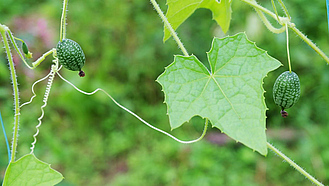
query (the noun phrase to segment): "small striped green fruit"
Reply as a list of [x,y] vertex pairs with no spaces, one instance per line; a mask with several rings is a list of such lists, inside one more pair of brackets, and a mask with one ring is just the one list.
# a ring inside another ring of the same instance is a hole
[[273,89],[273,96],[275,104],[281,107],[281,113],[282,117],[287,117],[288,113],[283,109],[286,109],[292,107],[298,100],[300,96],[300,82],[298,76],[295,72],[291,72],[287,71],[281,74],[276,80]]
[[85,73],[81,70],[85,63],[85,57],[84,53],[82,49],[78,43],[70,39],[62,39],[64,40],[58,42],[56,49],[57,56],[59,63],[69,70],[75,71],[79,71],[79,75],[80,77],[84,77]]

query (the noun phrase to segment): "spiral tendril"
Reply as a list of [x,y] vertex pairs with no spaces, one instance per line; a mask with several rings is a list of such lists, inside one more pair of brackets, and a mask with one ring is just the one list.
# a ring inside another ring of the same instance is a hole
[[41,111],[41,115],[38,119],[39,123],[38,124],[35,128],[36,128],[36,132],[33,136],[34,141],[31,144],[31,151],[30,153],[32,154],[34,150],[36,142],[37,142],[37,138],[36,138],[39,133],[39,127],[40,127],[42,123],[42,119],[44,116],[44,109],[47,105],[48,100],[50,92],[53,82],[56,72],[61,68],[58,68],[58,63],[57,59],[56,59],[52,61],[55,63],[51,66],[51,70],[49,74],[46,77],[48,76],[48,81],[45,92],[43,100],[44,104],[40,107]]
[[27,105],[31,103],[32,103],[33,99],[37,96],[34,90],[35,85],[40,82],[45,80],[46,79],[50,76],[51,72],[49,74],[42,78],[34,82],[32,86],[32,94],[33,94],[29,101],[24,103],[20,105],[20,108],[22,108],[22,107]]

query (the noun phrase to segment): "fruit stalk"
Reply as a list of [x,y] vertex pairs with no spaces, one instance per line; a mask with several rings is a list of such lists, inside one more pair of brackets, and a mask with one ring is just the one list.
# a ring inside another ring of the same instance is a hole
[[286,41],[287,45],[287,54],[289,69],[290,74],[292,71],[290,58],[289,45],[289,33],[288,26],[286,23],[286,37],[287,43]]
[[63,3],[63,7],[61,19],[60,34],[60,41],[61,41],[66,38],[66,14],[67,10],[68,0],[64,0]]

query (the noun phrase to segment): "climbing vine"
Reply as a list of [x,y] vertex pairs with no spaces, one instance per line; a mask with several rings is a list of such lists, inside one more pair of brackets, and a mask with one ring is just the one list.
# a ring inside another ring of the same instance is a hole
[[[47,105],[52,85],[57,77],[71,86],[75,90],[86,95],[93,95],[100,92],[106,95],[113,103],[139,120],[147,126],[167,136],[180,143],[194,143],[201,140],[205,136],[209,124],[218,129],[236,141],[241,143],[266,157],[269,148],[277,154],[317,186],[322,184],[267,141],[266,134],[266,112],[267,108],[264,99],[263,81],[269,72],[281,67],[282,63],[257,46],[254,42],[250,41],[245,33],[239,33],[221,38],[213,38],[211,47],[207,53],[209,69],[194,55],[190,55],[175,30],[181,25],[199,8],[205,8],[210,10],[216,23],[221,26],[223,32],[228,32],[231,19],[231,0],[223,0],[219,2],[215,0],[167,0],[168,9],[165,15],[155,0],[149,0],[164,23],[164,37],[162,41],[166,41],[172,36],[184,55],[175,55],[174,60],[156,80],[161,85],[165,98],[170,125],[172,129],[178,128],[195,116],[199,116],[205,120],[204,128],[200,137],[194,140],[184,141],[152,125],[114,99],[108,92],[101,88],[88,92],[79,88],[60,74],[62,67],[79,72],[80,77],[86,76],[81,67],[87,62],[83,50],[77,42],[72,40],[66,35],[68,0],[64,0],[62,12],[58,45],[47,52],[30,65],[26,58],[32,58],[32,54],[24,40],[17,38],[7,26],[0,24],[0,30],[10,69],[14,95],[14,128],[11,151],[9,155],[9,164],[5,173],[3,185],[54,185],[62,181],[64,175],[51,168],[49,164],[39,160],[34,153],[40,129],[45,113],[44,109]],[[288,76],[293,73],[289,50],[289,29],[297,35],[329,64],[329,58],[309,39],[300,31],[292,21],[292,18],[282,0],[277,1],[285,14],[282,18],[278,13],[276,3],[272,0],[273,12],[265,8],[253,0],[240,0],[254,9],[268,30],[276,34],[286,32],[288,71]],[[43,97],[43,104],[40,108],[41,114],[35,127],[36,132],[33,136],[30,153],[18,159],[16,157],[18,139],[20,110],[25,106],[32,103],[36,95],[34,88],[37,83],[49,79]],[[29,69],[34,70],[49,56],[53,58],[49,74],[33,83],[32,88],[33,97],[27,102],[20,105],[17,77],[9,43],[23,62]],[[300,95],[299,82],[295,84],[297,78],[292,78],[293,88],[281,78],[274,89],[278,90],[274,94],[275,102],[282,108],[281,115],[287,118],[287,113],[284,109],[289,108],[297,101]],[[277,22],[279,28],[274,27],[267,17]],[[21,48],[15,41],[22,42]],[[294,95],[290,95],[292,91]]]

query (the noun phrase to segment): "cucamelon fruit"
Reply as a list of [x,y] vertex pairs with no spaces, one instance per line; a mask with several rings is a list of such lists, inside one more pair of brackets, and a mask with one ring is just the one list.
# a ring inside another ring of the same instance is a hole
[[79,71],[79,76],[81,77],[85,77],[85,73],[81,70],[85,63],[85,57],[84,53],[82,49],[78,43],[70,39],[62,39],[64,40],[58,42],[56,49],[57,56],[59,63],[69,70],[75,71]]
[[282,117],[287,117],[288,113],[283,109],[286,109],[292,107],[298,100],[300,96],[300,82],[298,76],[295,72],[286,71],[281,74],[276,80],[273,89],[273,96],[275,104],[281,107],[281,113]]

